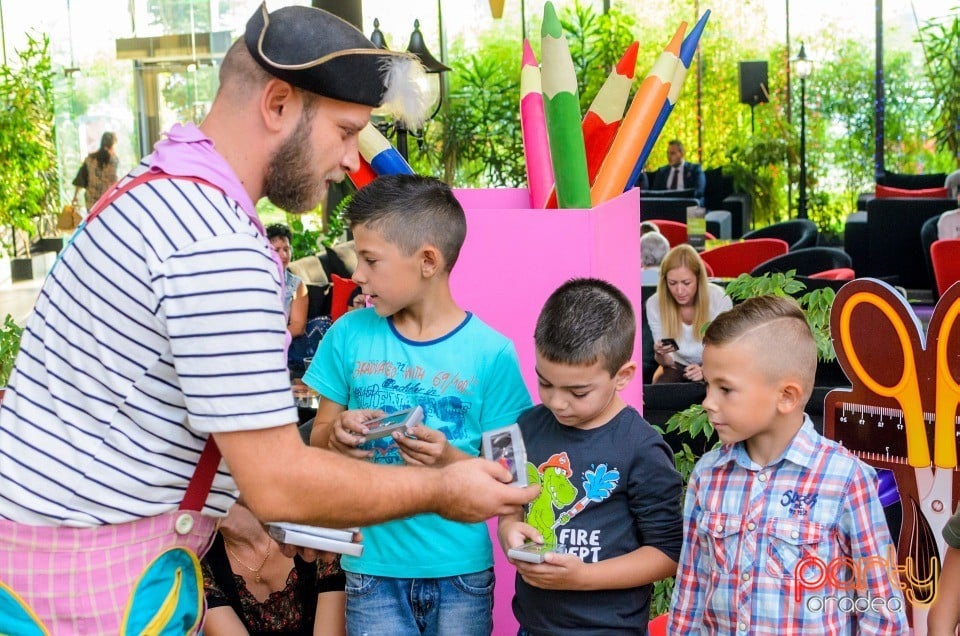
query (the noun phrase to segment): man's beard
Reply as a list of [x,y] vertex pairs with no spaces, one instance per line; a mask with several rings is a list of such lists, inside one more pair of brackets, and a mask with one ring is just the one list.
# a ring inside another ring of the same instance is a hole
[[268,169],[264,185],[264,194],[274,205],[288,212],[301,213],[314,209],[321,201],[326,193],[325,181],[316,182],[312,168],[314,159],[310,144],[310,137],[313,129],[312,116],[305,111],[298,126],[281,145],[269,162]]

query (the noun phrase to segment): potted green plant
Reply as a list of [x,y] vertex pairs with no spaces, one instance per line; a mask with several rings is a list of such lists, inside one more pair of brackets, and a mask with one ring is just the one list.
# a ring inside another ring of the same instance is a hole
[[[5,106],[0,112],[0,164],[4,169],[4,177],[0,181],[0,225],[13,228],[11,244],[3,247],[11,257],[11,275],[14,280],[43,277],[54,259],[48,252],[35,259],[31,257],[30,244],[44,217],[54,217],[58,200],[56,147],[53,123],[54,113],[53,69],[49,52],[50,40],[46,34],[36,38],[28,34],[26,47],[16,52],[14,63],[0,65],[0,100]],[[21,250],[17,244],[18,235],[23,241]]]
[[3,323],[0,327],[0,402],[2,400],[9,377],[12,371],[15,359],[19,350],[23,329],[16,322],[10,314],[7,314]]

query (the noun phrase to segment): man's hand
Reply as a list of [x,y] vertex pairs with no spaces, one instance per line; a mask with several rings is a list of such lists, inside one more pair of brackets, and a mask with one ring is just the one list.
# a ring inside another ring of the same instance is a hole
[[438,478],[443,480],[444,487],[441,491],[436,512],[448,519],[467,522],[480,522],[495,516],[502,516],[516,514],[522,511],[522,506],[534,499],[539,494],[540,486],[530,486],[522,488],[507,485],[513,478],[512,474],[504,467],[494,462],[482,459],[470,459],[451,463],[438,470],[442,471]]

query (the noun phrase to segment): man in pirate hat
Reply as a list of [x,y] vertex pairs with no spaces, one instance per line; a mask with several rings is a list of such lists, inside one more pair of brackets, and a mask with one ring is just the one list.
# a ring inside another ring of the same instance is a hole
[[423,512],[434,512],[455,520],[476,521],[519,510],[536,492],[507,486],[509,470],[477,458],[441,468],[384,467],[304,446],[298,433],[286,362],[281,268],[257,217],[253,202],[265,196],[290,212],[311,209],[321,201],[328,186],[359,166],[357,138],[375,106],[415,121],[422,113],[414,73],[423,71],[411,56],[378,49],[354,27],[325,11],[296,5],[269,12],[261,5],[223,59],[218,93],[204,123],[174,126],[147,157],[91,213],[47,279],[27,326],[0,413],[0,633],[31,633],[35,623],[55,633],[91,634],[196,632],[202,615],[202,587],[195,557],[206,549],[216,524],[241,492],[248,507],[264,522],[281,520],[336,527],[363,525]]

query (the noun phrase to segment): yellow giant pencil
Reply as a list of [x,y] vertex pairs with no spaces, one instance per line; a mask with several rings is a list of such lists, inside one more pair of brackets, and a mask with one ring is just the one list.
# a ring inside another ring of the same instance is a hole
[[579,107],[579,94],[574,66],[562,28],[552,2],[547,2],[544,7],[544,14],[541,32],[542,41],[541,50],[542,59],[541,78],[548,137],[559,208],[589,208],[591,200],[584,141],[581,129],[581,119]]
[[668,95],[679,58],[680,49],[687,23],[683,22],[646,77],[635,95],[602,165],[591,190],[592,205],[597,205],[622,193],[630,176],[634,164],[654,126],[662,106]]

